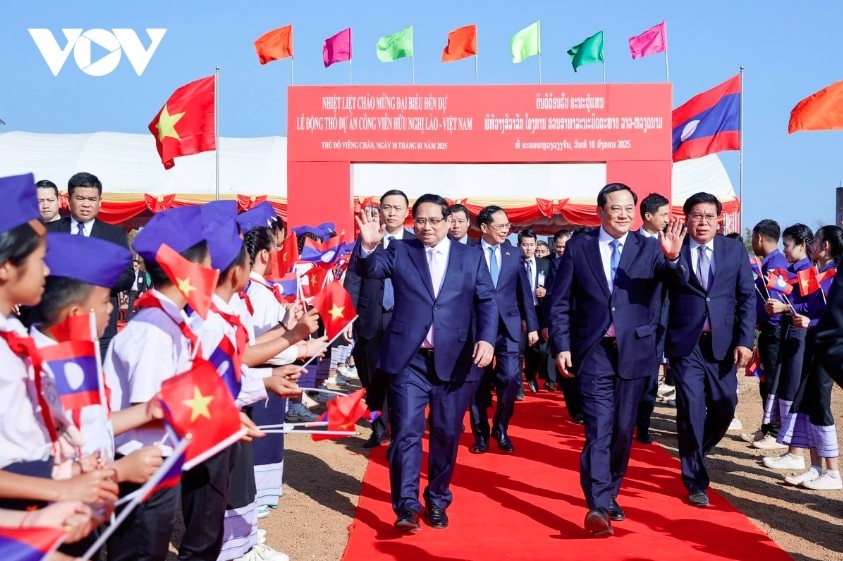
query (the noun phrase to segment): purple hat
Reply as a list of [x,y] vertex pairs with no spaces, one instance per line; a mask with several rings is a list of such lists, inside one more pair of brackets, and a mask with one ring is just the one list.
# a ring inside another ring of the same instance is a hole
[[205,225],[225,219],[233,219],[237,217],[238,206],[236,201],[232,200],[220,200],[216,201],[212,201],[201,206],[202,218],[203,225]]
[[273,222],[278,220],[277,214],[269,201],[264,201],[251,209],[238,215],[236,219],[244,234],[252,230],[262,227],[267,228],[271,226]]
[[206,241],[211,259],[211,267],[223,271],[231,265],[240,253],[243,246],[243,242],[238,225],[232,217],[203,225],[203,234]]
[[4,202],[0,207],[0,233],[5,233],[34,219],[40,221],[41,216],[38,205],[34,177],[32,173],[21,175],[0,178],[0,198]]
[[114,286],[121,274],[131,263],[132,255],[129,250],[117,244],[96,238],[56,232],[52,232],[47,234],[47,248],[45,262],[50,270],[50,276],[66,277],[97,286],[109,288]]
[[178,253],[182,252],[204,240],[202,225],[202,214],[199,206],[188,206],[171,209],[155,214],[151,220],[140,230],[132,245],[135,251],[147,261],[155,261],[158,250],[162,244],[166,244]]

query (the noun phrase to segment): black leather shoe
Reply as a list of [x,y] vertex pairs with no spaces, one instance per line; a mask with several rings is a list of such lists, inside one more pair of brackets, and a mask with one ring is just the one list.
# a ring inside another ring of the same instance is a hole
[[362,446],[367,449],[376,447],[380,447],[382,445],[383,437],[382,433],[373,432],[368,439]]
[[483,436],[475,436],[475,443],[470,447],[469,452],[473,454],[482,454],[488,452],[488,439]]
[[607,511],[609,519],[612,521],[621,521],[625,520],[625,514],[623,510],[617,502],[615,498],[613,497],[610,504],[608,511]]
[[582,425],[584,424],[584,416],[581,414],[575,414],[572,419],[574,423]]
[[502,432],[495,429],[492,433],[492,437],[496,442],[499,449],[504,452],[510,454],[514,452],[514,448],[511,441],[506,432]]
[[516,401],[523,401],[525,397],[523,386],[519,387],[519,388],[515,398]]
[[613,529],[606,510],[604,509],[597,509],[593,510],[589,510],[585,518],[584,525],[585,530],[591,533],[593,537],[608,537],[614,534]]
[[539,387],[536,378],[531,378],[533,379],[528,380],[528,387],[532,393],[538,393],[539,391]]
[[554,393],[557,389],[557,385],[553,382],[546,382],[545,385],[545,389],[550,393]]
[[654,440],[649,431],[638,431],[636,438],[640,443],[645,444],[653,444]]
[[427,504],[427,522],[430,527],[436,529],[444,529],[448,527],[449,521],[448,517],[444,509],[435,506],[431,504]]
[[393,526],[398,530],[407,533],[414,533],[420,530],[420,519],[419,514],[411,510],[404,510],[399,512],[398,516]]
[[698,492],[689,494],[689,501],[691,505],[701,508],[705,508],[709,506],[709,500],[705,491]]

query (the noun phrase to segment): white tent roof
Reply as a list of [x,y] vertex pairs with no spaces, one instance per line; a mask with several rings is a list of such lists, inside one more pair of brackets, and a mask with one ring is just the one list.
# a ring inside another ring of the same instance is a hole
[[[190,194],[214,194],[215,157],[213,151],[177,159],[172,170],[164,170],[151,135],[104,132],[85,134],[44,134],[21,132],[0,133],[0,177],[32,171],[38,179],[50,179],[62,188],[69,177],[78,171],[90,171],[101,179],[107,193]],[[442,195],[455,199],[475,196],[523,199],[564,197],[574,200],[591,200],[604,182],[606,167],[602,164],[475,165],[391,164],[357,164],[354,170],[355,195],[377,195],[390,188],[405,188],[411,197],[419,195],[416,188],[439,186]],[[220,138],[220,192],[224,195],[268,195],[285,197],[287,177],[286,138],[277,136],[254,138]],[[715,154],[677,163],[673,166],[673,204],[679,204],[694,192],[706,191],[725,201],[735,199],[734,188],[719,158]]]

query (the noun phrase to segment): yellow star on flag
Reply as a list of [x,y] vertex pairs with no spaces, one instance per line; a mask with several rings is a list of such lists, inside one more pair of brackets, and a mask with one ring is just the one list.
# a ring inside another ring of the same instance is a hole
[[185,112],[180,112],[170,116],[167,106],[165,105],[160,113],[158,121],[155,126],[158,130],[158,139],[161,143],[167,137],[173,138],[177,140],[181,140],[175,128],[175,126],[178,122],[185,114]]
[[801,286],[806,292],[809,286],[809,281],[807,278],[803,278],[801,281]]
[[198,387],[194,386],[194,395],[192,399],[185,400],[181,403],[191,408],[192,412],[190,422],[192,423],[200,416],[205,417],[210,420],[212,417],[208,406],[213,399],[213,396],[204,396]]
[[334,303],[331,310],[329,312],[332,318],[332,321],[335,321],[340,318],[344,318],[344,307],[339,307]]
[[189,278],[182,279],[177,277],[177,283],[178,289],[187,299],[191,292],[196,290],[196,287],[192,286]]
[[309,280],[311,287],[315,287],[318,279],[316,274],[315,273],[310,275]]

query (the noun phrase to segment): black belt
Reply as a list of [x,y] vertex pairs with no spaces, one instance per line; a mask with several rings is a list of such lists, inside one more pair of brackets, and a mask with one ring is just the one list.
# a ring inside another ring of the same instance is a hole
[[434,358],[434,349],[432,348],[419,348],[418,353],[426,358],[430,358],[430,359]]
[[601,344],[605,347],[616,349],[618,348],[617,338],[615,337],[608,337],[608,336],[602,338]]

